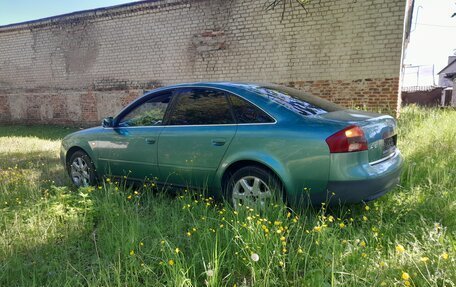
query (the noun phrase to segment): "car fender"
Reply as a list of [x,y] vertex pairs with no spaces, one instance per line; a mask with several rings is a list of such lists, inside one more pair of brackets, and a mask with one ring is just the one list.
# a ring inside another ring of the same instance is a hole
[[98,168],[96,153],[93,147],[91,146],[95,146],[95,141],[90,141],[79,139],[74,139],[76,138],[69,136],[71,137],[66,138],[62,141],[61,154],[61,159],[65,166],[66,168],[66,162],[68,159],[68,151],[69,151],[74,148],[77,148],[85,152],[90,158],[94,164],[96,169]]
[[278,159],[264,152],[260,151],[246,151],[229,155],[223,159],[216,173],[214,181],[214,188],[217,192],[222,190],[222,180],[223,176],[229,167],[237,162],[244,161],[251,161],[256,162],[265,166],[272,170],[279,178],[281,181],[285,190],[286,191],[291,190],[292,186],[291,182],[292,182],[288,172],[287,171],[285,165]]

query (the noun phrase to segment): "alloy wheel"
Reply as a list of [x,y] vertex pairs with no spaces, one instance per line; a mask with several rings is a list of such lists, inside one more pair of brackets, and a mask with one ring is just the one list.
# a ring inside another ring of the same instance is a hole
[[271,190],[267,184],[261,179],[255,176],[245,176],[241,178],[234,184],[232,194],[232,202],[234,207],[237,208],[241,205],[265,206],[267,201],[272,198],[272,194]]
[[90,185],[90,170],[89,166],[85,160],[81,157],[76,157],[73,161],[70,166],[71,170],[70,171],[71,178],[74,184],[79,187],[85,187]]

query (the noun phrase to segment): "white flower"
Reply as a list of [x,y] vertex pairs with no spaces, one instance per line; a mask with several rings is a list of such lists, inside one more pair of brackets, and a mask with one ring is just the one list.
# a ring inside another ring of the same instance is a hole
[[259,255],[255,253],[254,252],[251,256],[251,259],[255,262],[259,261]]
[[206,275],[209,277],[212,277],[214,275],[214,271],[210,269],[206,271]]

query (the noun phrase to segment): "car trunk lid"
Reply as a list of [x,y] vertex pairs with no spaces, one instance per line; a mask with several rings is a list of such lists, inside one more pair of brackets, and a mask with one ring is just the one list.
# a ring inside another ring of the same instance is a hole
[[368,155],[370,164],[374,164],[385,160],[394,154],[396,150],[397,136],[397,127],[395,119],[388,115],[383,115],[369,112],[353,110],[341,110],[318,115],[314,116],[343,123],[349,125],[356,125],[362,129],[368,143]]

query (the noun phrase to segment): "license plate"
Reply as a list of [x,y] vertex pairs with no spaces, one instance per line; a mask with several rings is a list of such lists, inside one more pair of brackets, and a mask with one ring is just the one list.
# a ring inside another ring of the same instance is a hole
[[395,146],[395,144],[394,137],[392,137],[384,139],[384,143],[383,154],[387,154],[392,152],[394,150]]

